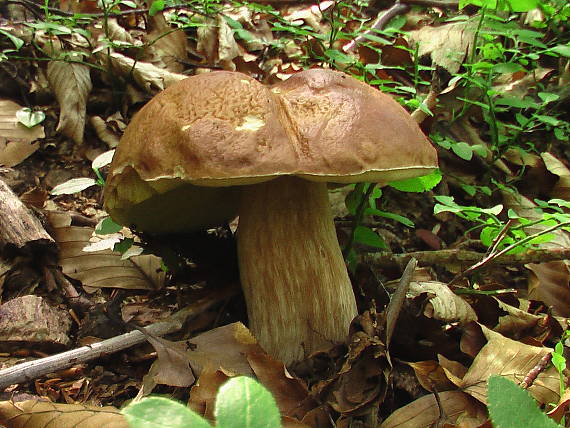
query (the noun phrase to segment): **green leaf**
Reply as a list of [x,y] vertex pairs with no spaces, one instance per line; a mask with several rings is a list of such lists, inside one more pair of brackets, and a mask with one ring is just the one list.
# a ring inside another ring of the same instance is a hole
[[495,64],[493,67],[493,71],[497,73],[512,73],[523,70],[525,69],[519,64],[517,63],[498,63],[500,64]]
[[561,56],[568,57],[570,57],[570,45],[558,45],[549,49],[548,52],[553,52]]
[[388,248],[386,244],[382,238],[374,231],[367,227],[361,226],[356,226],[354,233],[354,240],[359,243],[373,247],[382,249],[386,249]]
[[248,376],[233,377],[221,387],[217,395],[215,410],[216,421],[219,428],[278,428],[282,427],[280,414],[275,401],[271,393],[260,384]]
[[13,35],[9,32],[5,30],[1,29],[0,30],[0,34],[1,34],[8,38],[12,43],[15,47],[17,51],[18,50],[24,45],[24,41],[21,39]]
[[122,238],[120,242],[116,243],[113,248],[113,251],[120,252],[118,253],[124,254],[132,247],[134,243],[134,239],[130,238]]
[[102,235],[113,234],[119,232],[123,227],[114,222],[110,217],[106,217],[97,224],[95,231],[97,234]]
[[364,213],[366,215],[371,215],[378,216],[386,218],[397,221],[404,225],[408,227],[415,227],[414,223],[406,217],[394,213],[382,211],[375,208],[367,208]]
[[89,178],[74,178],[54,187],[51,192],[52,195],[56,195],[71,194],[79,192],[84,190],[96,184],[96,180]]
[[537,94],[542,101],[546,103],[557,101],[560,97],[558,94],[546,92],[540,92]]
[[524,390],[508,379],[500,376],[491,376],[488,381],[488,406],[491,419],[495,428],[518,428],[522,427],[545,428],[561,428],[558,424],[541,412],[533,398]]
[[345,203],[346,207],[350,214],[355,215],[357,211],[359,205],[361,201],[364,190],[364,183],[358,183],[353,190],[348,193],[345,199]]
[[110,164],[113,158],[115,152],[115,148],[111,150],[107,151],[97,156],[92,162],[92,169],[99,169],[105,166]]
[[29,108],[22,108],[16,112],[16,117],[19,122],[28,128],[32,128],[45,120],[46,114],[42,111],[33,111]]
[[534,115],[533,117],[546,124],[554,126],[558,126],[560,124],[560,120],[554,117],[545,115]]
[[157,1],[153,1],[149,9],[149,14],[151,17],[164,10],[165,4],[166,3],[162,0],[155,0]]
[[473,151],[470,145],[464,142],[458,142],[460,143],[453,144],[451,148],[454,153],[461,158],[467,161],[471,160],[473,155]]
[[162,397],[149,397],[138,402],[132,403],[125,407],[121,412],[125,417],[132,428],[184,428],[188,427],[197,428],[213,428],[206,420],[190,409],[182,404],[172,400]]
[[522,100],[516,97],[510,96],[506,96],[504,97],[500,97],[495,100],[495,104],[518,108],[535,108],[539,106],[530,98],[526,97]]
[[397,181],[389,183],[389,186],[401,191],[410,192],[422,192],[430,190],[433,188],[441,181],[442,177],[440,170],[436,169],[435,171],[430,174],[419,177],[412,178],[404,180]]
[[330,60],[334,61],[338,61],[342,63],[351,63],[355,62],[354,58],[339,51],[335,49],[327,49],[324,53]]

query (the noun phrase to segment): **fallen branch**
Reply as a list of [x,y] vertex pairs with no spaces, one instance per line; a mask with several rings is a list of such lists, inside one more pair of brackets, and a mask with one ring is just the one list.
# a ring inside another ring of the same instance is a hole
[[[449,265],[457,266],[463,268],[473,265],[486,258],[486,254],[475,251],[452,249],[446,250],[413,252],[402,254],[388,254],[382,253],[361,255],[360,261],[377,269],[382,269],[388,266],[392,266],[396,265],[403,270],[410,259],[415,258],[420,266]],[[487,261],[485,265],[503,266],[514,265],[523,265],[529,263],[539,263],[557,260],[570,260],[570,249],[553,250],[551,249],[540,249],[538,250],[530,250],[523,253],[515,254],[503,254]]]
[[[11,385],[30,381],[44,375],[68,368],[72,366],[106,356],[142,343],[147,339],[138,329],[130,332],[93,344],[29,362],[22,363],[0,371],[0,391]],[[146,327],[144,329],[156,337],[179,331],[186,321],[199,315],[221,301],[230,297],[237,292],[237,287],[229,287],[209,295],[177,312],[164,321],[158,322]]]

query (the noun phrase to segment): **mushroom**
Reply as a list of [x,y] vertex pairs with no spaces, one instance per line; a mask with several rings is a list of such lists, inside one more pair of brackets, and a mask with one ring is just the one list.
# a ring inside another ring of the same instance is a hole
[[241,73],[213,72],[188,78],[168,88],[145,105],[130,123],[116,151],[105,190],[105,208],[116,221],[152,233],[174,233],[212,226],[239,215],[237,238],[240,275],[247,306],[250,328],[267,352],[288,364],[299,360],[311,353],[346,339],[350,322],[357,314],[355,298],[336,235],[328,200],[327,182],[346,184],[364,181],[384,183],[427,174],[437,167],[436,151],[404,109],[390,97],[345,74],[329,70],[315,69],[297,73],[284,82],[268,87]]

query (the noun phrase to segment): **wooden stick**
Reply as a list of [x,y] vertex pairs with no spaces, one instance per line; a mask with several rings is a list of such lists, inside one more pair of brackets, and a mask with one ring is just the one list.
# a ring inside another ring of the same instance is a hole
[[[136,330],[93,344],[29,362],[22,363],[0,371],[0,391],[11,385],[30,381],[44,375],[68,368],[80,363],[86,362],[124,350],[144,342],[146,338],[144,334]],[[162,336],[180,330],[186,321],[199,315],[221,301],[230,297],[237,292],[237,287],[228,287],[217,292],[212,293],[206,297],[188,306],[169,317],[167,320],[155,323],[145,328],[151,335]]]

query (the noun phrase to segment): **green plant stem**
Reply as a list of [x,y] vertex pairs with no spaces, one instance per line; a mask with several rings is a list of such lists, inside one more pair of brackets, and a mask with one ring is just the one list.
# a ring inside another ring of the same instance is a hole
[[538,237],[556,230],[563,227],[570,225],[570,221],[566,221],[568,222],[563,222],[544,230],[528,236],[506,247],[502,250],[494,253],[489,254],[480,261],[467,269],[463,272],[459,274],[450,281],[449,286],[461,278],[466,276],[471,273],[480,268],[486,264],[491,260],[495,258],[499,257],[505,254],[519,246],[523,245],[528,242]]
[[348,240],[343,250],[343,254],[345,261],[354,243],[356,228],[361,224],[368,200],[374,189],[376,185],[375,183],[369,183],[366,192],[362,194],[356,211],[352,229]]

